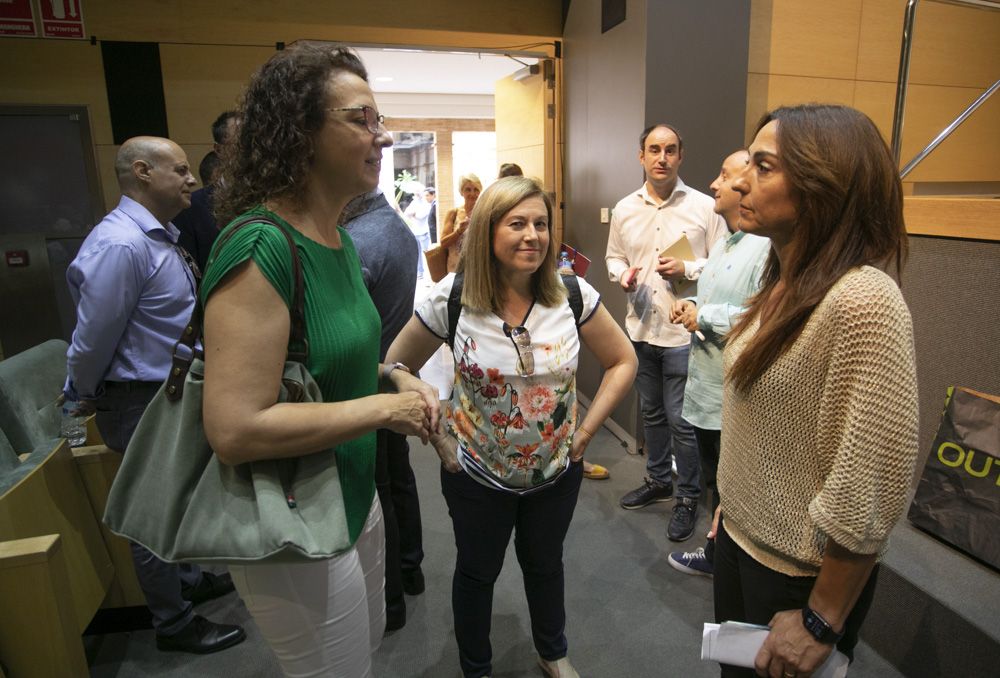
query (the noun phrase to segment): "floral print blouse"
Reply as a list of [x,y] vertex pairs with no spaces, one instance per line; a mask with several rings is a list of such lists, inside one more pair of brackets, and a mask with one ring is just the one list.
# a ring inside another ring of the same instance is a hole
[[[455,366],[453,394],[445,412],[450,430],[459,442],[459,463],[474,479],[493,488],[520,493],[538,489],[556,479],[567,466],[572,437],[577,426],[576,373],[580,342],[573,312],[565,300],[558,307],[550,308],[534,303],[522,323],[530,335],[530,348],[520,348],[521,353],[532,352],[535,372],[527,377],[518,375],[518,351],[503,320],[496,315],[463,309],[458,321],[453,349]],[[436,285],[416,314],[432,333],[445,340],[448,332],[447,303],[454,277],[451,273]],[[584,306],[580,325],[591,318],[600,301],[599,293],[582,279],[578,279]]]

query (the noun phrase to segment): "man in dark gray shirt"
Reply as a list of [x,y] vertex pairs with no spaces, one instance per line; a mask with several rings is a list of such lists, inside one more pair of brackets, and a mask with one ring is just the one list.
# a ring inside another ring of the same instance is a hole
[[[389,346],[412,316],[417,274],[418,243],[406,223],[386,199],[380,189],[353,200],[345,210],[341,221],[353,240],[360,258],[365,284],[382,320],[380,360],[384,361]],[[405,623],[406,606],[403,594],[416,595],[424,591],[424,580],[420,566],[423,557],[420,512],[416,483],[409,461],[409,447],[405,436],[383,429],[377,432],[376,485],[384,517],[386,544],[385,565],[386,631],[402,628]]]

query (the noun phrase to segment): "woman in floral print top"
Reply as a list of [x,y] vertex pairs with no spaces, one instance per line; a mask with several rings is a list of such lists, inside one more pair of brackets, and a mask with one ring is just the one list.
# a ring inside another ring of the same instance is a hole
[[[626,336],[602,305],[595,289],[579,279],[583,307],[578,325],[556,266],[557,247],[550,242],[551,204],[542,189],[531,179],[510,176],[494,183],[480,197],[464,242],[458,272],[464,275],[460,313],[454,337],[455,387],[447,411],[448,426],[431,439],[442,461],[441,483],[452,519],[458,553],[452,592],[456,634],[464,676],[475,678],[493,673],[489,636],[493,589],[513,530],[529,604],[533,638],[541,668],[550,676],[577,676],[567,657],[562,549],[580,487],[583,455],[593,435],[631,387],[636,369],[635,354]],[[455,277],[450,275],[440,281],[389,350],[387,361],[419,366],[430,358],[448,335],[448,300]],[[576,371],[581,342],[589,348],[606,372],[583,422],[577,418]]]

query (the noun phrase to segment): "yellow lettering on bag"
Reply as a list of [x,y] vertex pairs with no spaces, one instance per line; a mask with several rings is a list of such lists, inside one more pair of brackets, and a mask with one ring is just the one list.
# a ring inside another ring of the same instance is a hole
[[[943,442],[938,449],[937,455],[941,463],[947,466],[955,468],[962,465],[965,457],[965,450],[957,444],[950,442]],[[946,448],[953,449],[958,452],[958,458],[954,461],[945,458],[944,452]]]
[[965,470],[974,477],[982,478],[987,476],[993,464],[993,458],[987,455],[984,455],[986,460],[981,471],[974,471],[971,465],[976,451],[969,449],[965,462]]

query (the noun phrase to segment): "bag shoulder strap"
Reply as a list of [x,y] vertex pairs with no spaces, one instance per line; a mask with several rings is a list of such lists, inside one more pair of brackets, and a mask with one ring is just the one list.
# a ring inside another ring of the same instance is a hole
[[453,348],[457,326],[462,309],[461,300],[464,281],[464,273],[459,272],[455,275],[447,304],[448,328],[447,342],[449,347]]
[[[307,364],[309,353],[308,340],[306,334],[304,307],[304,282],[300,259],[293,237],[284,226],[274,220],[262,215],[248,215],[231,224],[217,246],[220,250],[236,231],[251,223],[264,223],[274,227],[285,236],[290,251],[294,284],[292,304],[289,310],[291,323],[287,353],[287,359]],[[171,401],[179,400],[182,396],[185,379],[194,359],[201,356],[201,352],[196,349],[197,342],[203,338],[202,308],[200,299],[196,299],[192,315],[181,336],[174,344],[171,369],[166,381],[166,397]]]
[[583,300],[578,278],[575,274],[566,273],[561,277],[567,290],[568,302],[573,313],[575,321],[575,325],[579,328],[583,311]]

